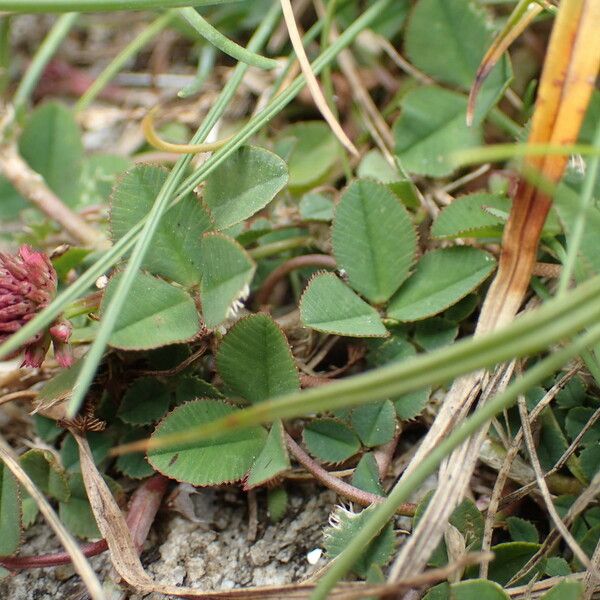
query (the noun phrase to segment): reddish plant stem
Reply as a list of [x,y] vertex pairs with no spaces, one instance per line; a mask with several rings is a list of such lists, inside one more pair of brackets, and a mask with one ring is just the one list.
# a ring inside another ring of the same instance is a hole
[[[126,521],[137,549],[140,553],[144,543],[167,488],[169,480],[161,475],[155,475],[146,481],[133,493]],[[17,571],[25,569],[52,567],[71,563],[71,556],[65,552],[33,556],[0,557],[0,565],[11,571]],[[105,539],[98,541],[82,545],[82,550],[85,556],[89,558],[102,553],[109,548]]]
[[280,280],[293,271],[300,268],[311,267],[336,268],[336,262],[334,258],[328,255],[322,254],[309,254],[291,258],[277,268],[266,278],[257,294],[256,300],[258,304],[262,306],[267,304],[274,288]]
[[[285,438],[286,444],[290,452],[298,462],[304,466],[317,480],[330,489],[350,500],[364,506],[369,506],[373,504],[378,504],[384,501],[384,497],[364,491],[351,485],[340,479],[333,476],[307,454],[293,439],[289,434],[285,433]],[[416,504],[410,503],[403,503],[397,509],[396,513],[406,516],[414,516],[416,509]]]

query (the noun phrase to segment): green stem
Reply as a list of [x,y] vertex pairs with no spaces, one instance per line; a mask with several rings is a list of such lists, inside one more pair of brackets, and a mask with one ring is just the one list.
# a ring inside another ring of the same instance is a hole
[[195,80],[190,84],[178,92],[178,97],[183,98],[187,98],[198,93],[201,89],[208,76],[212,71],[214,67],[216,56],[216,50],[214,46],[210,45],[204,45],[200,51],[196,76]]
[[109,12],[127,10],[141,10],[162,9],[186,6],[201,6],[223,4],[232,0],[0,0],[0,11],[29,14],[34,13],[65,13],[74,11],[81,12]]
[[[557,296],[564,294],[574,273],[576,263],[583,236],[585,230],[587,214],[592,204],[593,198],[594,188],[598,174],[600,162],[600,154],[595,156],[591,159],[587,168],[586,176],[580,198],[580,207],[570,235],[567,238],[567,254],[566,259],[563,263],[563,267],[557,292]],[[593,142],[593,146],[600,151],[600,121],[597,126]]]
[[181,16],[190,26],[206,40],[224,53],[241,62],[262,69],[269,70],[279,67],[279,61],[254,53],[232,41],[207,22],[201,15],[192,8],[178,8],[175,12]]
[[114,58],[106,67],[93,83],[80,98],[74,106],[74,111],[80,111],[86,109],[111,80],[113,79],[129,60],[136,55],[157,35],[173,21],[174,17],[173,13],[166,13],[158,18],[147,27]]
[[495,106],[490,112],[488,116],[489,121],[502,129],[507,133],[517,139],[519,139],[523,132],[523,128],[517,123]]
[[597,324],[588,332],[575,339],[570,345],[551,355],[526,372],[506,389],[481,407],[425,457],[414,471],[396,485],[384,503],[376,507],[364,526],[356,535],[345,549],[336,559],[322,578],[311,596],[311,600],[323,600],[341,578],[347,574],[363,550],[395,514],[397,506],[405,502],[408,498],[428,476],[432,474],[446,456],[496,415],[513,404],[517,397],[550,375],[582,351],[600,340],[600,325]]
[[306,247],[311,243],[312,238],[305,236],[299,236],[270,243],[248,250],[248,254],[255,260],[257,260],[272,256],[291,249]]
[[[38,49],[31,63],[19,85],[16,91],[13,99],[13,103],[16,114],[18,115],[30,98],[39,80],[43,71],[61,43],[74,25],[79,15],[74,12],[69,12],[58,19]],[[4,8],[0,6],[0,11]]]

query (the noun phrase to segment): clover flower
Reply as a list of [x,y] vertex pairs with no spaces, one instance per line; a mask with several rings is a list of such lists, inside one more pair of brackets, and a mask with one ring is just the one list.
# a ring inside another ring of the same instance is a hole
[[[34,251],[30,246],[22,245],[17,255],[0,253],[0,343],[2,343],[32,319],[52,301],[57,292],[57,274],[46,253]],[[37,334],[12,356],[24,351],[25,355],[22,366],[40,367],[52,341],[57,362],[64,367],[71,366],[73,359],[68,343],[72,328],[68,321],[58,318],[45,330]]]

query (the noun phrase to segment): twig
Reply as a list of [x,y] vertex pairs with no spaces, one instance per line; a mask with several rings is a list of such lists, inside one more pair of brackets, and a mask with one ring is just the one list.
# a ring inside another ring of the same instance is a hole
[[333,257],[323,254],[308,254],[291,258],[275,269],[264,281],[256,296],[257,304],[261,306],[267,304],[274,288],[281,279],[291,272],[300,268],[311,267],[336,268],[336,261]]
[[105,249],[109,243],[105,236],[90,225],[61,201],[47,185],[41,176],[30,167],[19,154],[14,143],[0,145],[0,170],[6,178],[22,196],[33,204],[46,215],[64,228],[66,232],[81,244],[98,249]]
[[0,406],[4,404],[12,401],[25,399],[27,400],[31,400],[35,399],[38,394],[38,391],[28,390],[20,390],[5,395],[0,398]]
[[[287,447],[296,460],[301,464],[320,482],[330,489],[354,502],[363,506],[368,506],[381,503],[385,498],[359,489],[333,476],[322,467],[307,454],[293,439],[289,434],[285,433],[285,439]],[[414,516],[416,509],[416,504],[410,503],[404,503],[398,507],[397,513],[406,516]]]
[[548,489],[535,447],[526,404],[524,398],[519,398],[518,404],[520,413],[525,442],[536,477],[537,484],[547,509],[556,527],[573,553],[584,566],[593,573],[596,578],[600,580],[600,576],[585,553],[581,548],[567,528],[558,514],[552,500],[549,489]]
[[86,586],[89,593],[93,600],[105,600],[105,595],[101,585],[96,575],[74,539],[61,522],[45,497],[38,489],[19,463],[18,457],[0,434],[0,458],[34,500],[66,550],[72,558],[74,567],[77,572],[81,577]]

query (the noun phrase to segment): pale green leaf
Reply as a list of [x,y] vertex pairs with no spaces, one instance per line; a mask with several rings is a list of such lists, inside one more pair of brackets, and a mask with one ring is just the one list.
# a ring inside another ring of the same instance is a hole
[[377,311],[358,296],[335,275],[330,273],[319,274],[312,278],[301,299],[300,306],[301,319],[305,326],[324,332],[353,337],[385,337],[389,335],[382,322]]
[[63,202],[73,207],[80,203],[79,177],[81,172],[83,156],[83,147],[80,131],[72,111],[66,105],[56,102],[48,102],[35,109],[30,116],[19,140],[19,149],[22,156],[34,170],[42,176],[47,184]]
[[334,212],[334,203],[331,197],[321,192],[310,192],[303,195],[299,203],[300,217],[305,221],[332,221]]
[[481,130],[478,126],[467,127],[465,120],[467,101],[465,97],[450,91],[433,86],[416,88],[406,93],[401,100],[402,113],[394,125],[395,151],[404,167],[409,171],[417,174],[438,177],[448,176],[454,171],[454,167],[449,159],[449,155],[455,150],[472,148],[481,145],[483,141]]
[[327,123],[320,121],[308,121],[295,124],[288,127],[282,132],[282,136],[293,141],[288,158],[289,174],[289,185],[294,188],[303,187],[318,183],[334,165],[338,158],[338,143]]
[[[128,299],[119,315],[116,325],[110,340],[110,345],[117,348],[128,350],[150,349],[189,340],[197,334],[200,328],[200,322],[194,301],[185,291],[146,274],[139,273],[133,283]],[[105,291],[100,314],[109,303],[118,285],[121,275],[117,275],[111,279]]]
[[[148,452],[148,461],[158,471],[171,478],[199,486],[213,485],[241,480],[251,467],[261,452],[268,433],[261,427],[254,427],[220,435],[195,443],[193,447],[165,451],[161,450]],[[156,440],[162,436],[186,431],[191,428],[196,427],[235,413],[237,409],[218,400],[200,399],[178,407],[166,416],[153,433],[151,439]]]
[[510,600],[508,595],[496,582],[480,579],[476,579],[461,582],[451,585],[450,599],[454,600]]
[[[405,37],[405,48],[407,56],[413,65],[440,82],[456,86],[464,90],[469,90],[474,81],[476,71],[494,36],[489,19],[475,4],[472,0],[419,0],[415,6],[408,24]],[[499,99],[513,76],[506,53],[487,77],[480,91],[476,107],[475,122],[480,122]]]
[[541,600],[579,600],[583,597],[584,587],[583,582],[572,580],[564,580],[545,593],[541,598]]
[[249,218],[267,205],[286,184],[288,179],[287,167],[285,162],[275,154],[259,147],[243,146],[231,155],[210,174],[206,181],[203,197],[215,220],[217,229],[221,230]]
[[239,321],[229,330],[219,347],[216,359],[217,367],[223,380],[230,388],[243,397],[253,403],[301,389],[297,369],[291,351],[284,334],[277,324],[268,315],[260,314],[250,316]]
[[413,262],[416,250],[416,233],[409,214],[400,201],[384,184],[369,180],[358,180],[351,184],[343,194],[336,208],[332,234],[333,249],[339,266],[347,272],[350,285],[373,303],[382,303],[388,300],[406,278]]
[[388,317],[403,321],[417,321],[434,315],[454,304],[477,287],[490,275],[496,264],[495,259],[487,252],[469,247],[453,247],[430,251],[421,258],[417,265],[414,273],[392,298],[388,308]]
[[249,291],[249,286],[255,271],[255,264],[243,248],[234,240],[222,234],[205,234],[201,242],[201,260],[202,272],[201,291],[202,309],[205,325],[211,329],[223,322],[227,316],[235,313],[234,302],[238,301],[245,297]]

